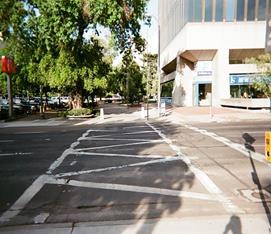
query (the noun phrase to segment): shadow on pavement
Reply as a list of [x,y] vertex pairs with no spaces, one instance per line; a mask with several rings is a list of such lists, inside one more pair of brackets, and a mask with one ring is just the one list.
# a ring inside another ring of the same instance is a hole
[[233,234],[242,234],[242,226],[241,222],[240,217],[236,215],[232,215],[228,224],[227,224],[223,233],[224,234],[232,233]]
[[254,138],[250,135],[248,133],[244,133],[243,136],[243,137],[245,141],[244,146],[245,144],[246,149],[248,149],[248,152],[250,161],[252,168],[251,177],[252,175],[252,180],[257,187],[258,189],[260,198],[268,220],[269,222],[269,230],[271,226],[271,224],[270,209],[266,200],[265,193],[264,195],[263,189],[264,189],[261,184],[257,171],[254,161],[252,157],[251,152],[255,152],[255,150],[252,144],[255,142],[255,138]]
[[[185,186],[190,188],[193,186],[195,177],[186,164],[181,160],[174,161],[165,161],[162,163],[144,164],[143,166],[124,167],[105,171],[74,176],[66,176],[67,184],[45,184],[42,188],[31,200],[21,212],[6,225],[34,224],[35,217],[42,214],[48,214],[45,223],[71,223],[95,221],[103,221],[134,220],[139,226],[136,233],[146,233],[144,229],[144,224],[149,219],[158,219],[170,216],[182,208],[182,200],[181,196],[173,195],[166,195],[162,192],[158,193],[158,189],[182,192]],[[128,164],[143,163],[156,159],[148,158],[148,155],[176,156],[176,153],[172,151],[166,143],[154,141],[160,138],[157,133],[148,133],[149,128],[146,124],[144,133],[144,122],[132,122],[128,123],[119,123],[90,126],[98,131],[89,137],[116,138],[112,143],[95,141],[80,142],[79,148],[83,146],[86,147],[97,147],[93,150],[89,150],[86,152],[100,153],[99,155],[83,156],[82,155],[70,154],[61,165],[58,169],[63,172],[94,169],[98,169],[104,167],[117,167]],[[69,185],[70,180],[85,182],[90,182],[99,184],[124,185],[124,189],[89,188]],[[118,138],[127,138],[128,143],[132,140],[145,138],[155,142],[150,144],[134,145],[116,148],[112,147],[110,148],[102,147],[119,144]],[[102,153],[107,154],[145,155],[147,158],[111,157],[101,155]],[[129,135],[131,126],[135,132],[143,131],[141,134]],[[147,231],[151,234],[155,224]],[[110,130],[117,134],[110,136]],[[174,128],[172,128],[169,133],[174,134]],[[132,186],[136,191],[132,191],[129,186]],[[103,132],[98,132],[102,129],[106,130]],[[73,165],[74,161],[78,162]]]

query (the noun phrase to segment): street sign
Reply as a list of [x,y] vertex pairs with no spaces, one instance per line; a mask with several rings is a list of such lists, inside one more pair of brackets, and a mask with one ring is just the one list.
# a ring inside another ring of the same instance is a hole
[[271,16],[268,16],[266,22],[266,35],[265,48],[265,52],[270,53],[271,53]]
[[12,57],[4,56],[3,55],[1,59],[2,67],[2,72],[7,74],[11,74],[15,73],[15,66],[14,61]]

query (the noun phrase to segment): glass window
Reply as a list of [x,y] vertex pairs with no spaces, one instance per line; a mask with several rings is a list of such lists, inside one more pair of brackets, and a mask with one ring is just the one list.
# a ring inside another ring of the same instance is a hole
[[248,4],[247,15],[247,19],[248,21],[252,21],[255,20],[255,0],[248,0]]
[[271,0],[268,0],[269,7],[268,12],[269,15],[271,15]]
[[266,0],[259,0],[258,13],[258,20],[264,20],[266,19],[265,15],[266,17]]
[[212,0],[206,0],[205,3],[205,21],[208,22],[212,21]]
[[202,0],[195,0],[193,1],[194,3],[194,21],[197,22],[201,22],[202,20]]
[[237,0],[237,21],[243,21],[244,19],[244,12],[245,0]]
[[216,15],[215,13],[216,17],[216,21],[218,21],[218,22],[223,20],[223,0],[216,0]]
[[193,14],[194,2],[190,0],[188,0],[187,3],[188,8],[187,6],[188,12],[188,22],[193,22]]
[[234,0],[227,0],[226,3],[226,21],[233,21],[234,19]]

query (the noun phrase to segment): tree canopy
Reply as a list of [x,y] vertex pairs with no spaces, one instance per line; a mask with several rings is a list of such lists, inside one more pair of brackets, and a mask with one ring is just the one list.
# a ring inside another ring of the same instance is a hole
[[271,55],[269,54],[262,54],[255,58],[252,58],[246,59],[246,62],[249,63],[256,64],[258,69],[260,72],[260,74],[257,74],[253,75],[253,85],[255,89],[263,93],[264,93],[265,96],[271,98]]
[[112,59],[110,59],[107,53],[107,48],[104,46],[99,37],[104,28],[108,28],[112,34],[115,43],[115,47],[122,52],[133,49],[140,51],[144,50],[144,41],[139,34],[140,28],[140,22],[144,17],[147,0],[33,0],[2,0],[0,3],[0,27],[4,40],[7,44],[6,53],[14,56],[17,67],[17,73],[14,79],[18,78],[32,84],[37,84],[43,87],[49,87],[71,93],[73,97],[77,97],[78,104],[74,107],[80,106],[82,101],[82,97],[84,93],[92,93],[101,89],[105,89],[107,85],[107,78],[111,68]]

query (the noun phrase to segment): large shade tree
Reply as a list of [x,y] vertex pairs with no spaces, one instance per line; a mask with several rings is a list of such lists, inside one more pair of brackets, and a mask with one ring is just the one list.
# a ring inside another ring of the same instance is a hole
[[246,62],[249,63],[256,64],[258,69],[260,73],[259,74],[255,74],[252,76],[253,80],[253,85],[256,90],[263,93],[265,96],[270,98],[271,101],[271,55],[269,54],[262,54],[257,57],[253,58],[246,59]]
[[80,107],[82,103],[83,92],[92,93],[102,88],[106,88],[106,80],[110,67],[109,60],[105,58],[105,50],[97,38],[104,27],[108,28],[111,32],[115,42],[115,46],[122,52],[133,48],[139,51],[144,50],[144,41],[140,36],[140,20],[144,18],[144,13],[146,6],[147,0],[36,0],[2,0],[0,3],[0,30],[7,45],[8,52],[14,56],[18,67],[17,72],[17,77],[27,77],[28,80],[43,87],[52,87],[72,94],[75,108]]

